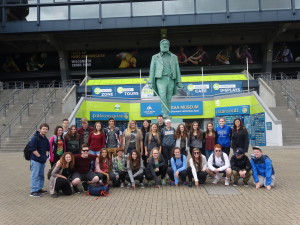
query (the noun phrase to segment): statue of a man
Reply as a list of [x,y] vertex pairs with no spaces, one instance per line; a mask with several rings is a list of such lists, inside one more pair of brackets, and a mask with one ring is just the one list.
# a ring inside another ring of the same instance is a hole
[[168,40],[164,39],[160,41],[160,53],[153,55],[152,58],[150,68],[149,79],[148,83],[149,87],[154,90],[154,94],[159,96],[161,101],[161,105],[163,113],[164,118],[169,118],[169,114],[171,110],[171,102],[172,96],[176,94],[177,90],[177,87],[182,88],[181,80],[181,76],[179,68],[178,60],[177,56],[169,51],[170,43]]

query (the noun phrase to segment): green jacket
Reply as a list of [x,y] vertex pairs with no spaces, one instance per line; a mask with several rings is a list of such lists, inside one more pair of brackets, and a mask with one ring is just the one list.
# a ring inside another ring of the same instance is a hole
[[[148,83],[151,84],[152,84],[152,88],[155,90],[154,95],[156,95],[155,92],[158,93],[158,91],[156,83],[156,79],[158,79],[162,77],[163,67],[163,61],[161,55],[161,53],[159,53],[152,56],[152,58],[150,68],[149,79]],[[177,85],[177,83],[181,82],[181,76],[178,61],[178,59],[176,55],[170,52],[169,52],[171,56],[171,60],[170,64],[171,64],[172,75],[172,79],[175,80],[175,86]],[[174,96],[177,92],[177,88],[175,87],[173,93]]]

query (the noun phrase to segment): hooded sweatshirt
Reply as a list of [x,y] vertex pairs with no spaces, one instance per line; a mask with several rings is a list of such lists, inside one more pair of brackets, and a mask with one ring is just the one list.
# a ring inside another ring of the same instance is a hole
[[[41,163],[45,163],[47,161],[47,157],[46,152],[48,151],[49,153],[50,149],[50,146],[49,141],[46,136],[42,136],[39,131],[36,131],[36,132],[32,138],[29,145],[29,151],[31,151],[31,160]],[[32,152],[34,151],[36,150],[39,152],[40,156],[40,157],[35,156]]]

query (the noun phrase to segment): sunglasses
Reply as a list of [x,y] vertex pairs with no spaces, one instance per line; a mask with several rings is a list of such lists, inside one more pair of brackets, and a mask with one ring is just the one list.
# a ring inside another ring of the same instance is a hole
[[194,152],[195,155],[201,154],[198,152]]
[[82,152],[88,152],[90,150],[82,150]]
[[215,150],[215,152],[221,152],[221,150]]

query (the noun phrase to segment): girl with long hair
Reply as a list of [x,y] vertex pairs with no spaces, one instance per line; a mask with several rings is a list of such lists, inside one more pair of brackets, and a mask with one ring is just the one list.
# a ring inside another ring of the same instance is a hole
[[127,188],[133,187],[131,188],[135,189],[135,180],[138,180],[140,188],[144,188],[143,179],[144,178],[143,176],[144,168],[143,161],[141,157],[139,152],[135,150],[132,150],[128,157],[127,164],[127,169],[128,173],[126,176],[126,180],[129,182]]
[[177,187],[179,182],[179,177],[183,183],[184,184],[186,184],[187,168],[187,161],[186,156],[180,153],[180,149],[177,147],[176,146],[173,150],[173,156],[170,161],[171,161],[171,167],[169,167],[167,172],[171,181],[170,185],[172,186],[176,185]]
[[234,125],[232,132],[231,146],[232,148],[234,153],[236,152],[237,148],[241,148],[245,151],[243,152],[248,152],[249,144],[249,138],[247,129],[244,126],[240,118],[236,118],[233,123]]
[[193,177],[195,181],[195,186],[197,186],[200,184],[204,184],[206,180],[207,176],[207,171],[206,173],[207,167],[207,161],[205,156],[201,154],[200,150],[198,148],[194,148],[192,152],[192,156],[189,161],[190,165],[187,169],[187,174],[189,178],[189,182],[188,186],[191,187],[192,187],[192,181]]
[[110,180],[114,182],[112,183],[115,183],[116,176],[115,175],[112,171],[112,161],[110,157],[106,148],[102,148],[101,151],[100,155],[96,158],[95,165],[95,172],[99,179],[101,184],[101,180],[104,184],[107,184]]
[[63,131],[63,127],[61,126],[56,126],[55,131],[54,129],[54,134],[50,139],[49,141],[50,145],[50,156],[49,160],[52,168],[54,165],[60,158],[63,154],[65,150],[64,145]]
[[94,124],[93,131],[89,134],[88,143],[88,144],[90,148],[89,154],[95,155],[99,155],[100,154],[100,150],[105,147],[106,142],[104,133],[102,129],[102,125],[101,122],[97,122]]
[[66,152],[70,152],[74,154],[78,154],[81,153],[81,149],[80,136],[77,132],[76,126],[75,125],[71,125],[68,130],[67,134],[65,135],[64,140]]
[[158,177],[161,176],[161,181],[162,185],[166,185],[166,182],[164,178],[166,174],[167,170],[167,168],[165,165],[165,161],[158,148],[156,148],[156,147],[152,149],[150,155],[148,159],[148,164],[145,173],[146,179],[148,180],[148,184],[151,180],[154,180],[155,181],[155,185],[158,189],[160,186]]
[[208,122],[206,126],[206,130],[203,134],[203,147],[205,151],[206,160],[208,160],[209,156],[214,152],[214,147],[216,143],[217,145],[217,133],[214,129],[214,126],[212,122]]
[[175,137],[176,142],[175,147],[179,147],[180,149],[181,154],[185,154],[183,155],[187,156],[189,150],[188,135],[188,131],[185,125],[183,124],[179,124],[176,130]]
[[192,127],[189,134],[190,152],[191,156],[193,148],[199,148],[201,150],[202,154],[206,154],[205,153],[202,148],[203,133],[201,129],[199,127],[199,123],[196,121],[195,120],[192,124]]
[[55,198],[58,197],[59,192],[60,190],[66,195],[71,195],[72,193],[71,185],[70,180],[71,174],[74,167],[75,161],[74,155],[73,154],[69,152],[65,152],[57,163],[51,174],[50,181],[50,192],[51,196]]
[[[146,135],[150,130],[150,121],[146,120],[144,120],[142,126],[141,130],[143,137],[143,143],[145,143]],[[143,146],[140,147],[143,148],[143,153],[142,157],[144,161],[144,164],[146,167],[147,163],[147,158],[148,158],[146,153],[145,146],[144,144]]]
[[159,133],[157,124],[152,124],[150,128],[150,131],[146,134],[145,139],[144,145],[145,147],[145,155],[148,156],[149,156],[149,154],[153,148],[157,148],[161,154],[161,142],[160,133]]
[[140,153],[140,155],[143,155],[143,147],[142,149],[143,143],[143,136],[140,130],[138,129],[136,121],[132,120],[130,121],[129,121],[127,129],[124,132],[124,148],[125,154],[130,154],[133,149],[134,151],[134,149]]

